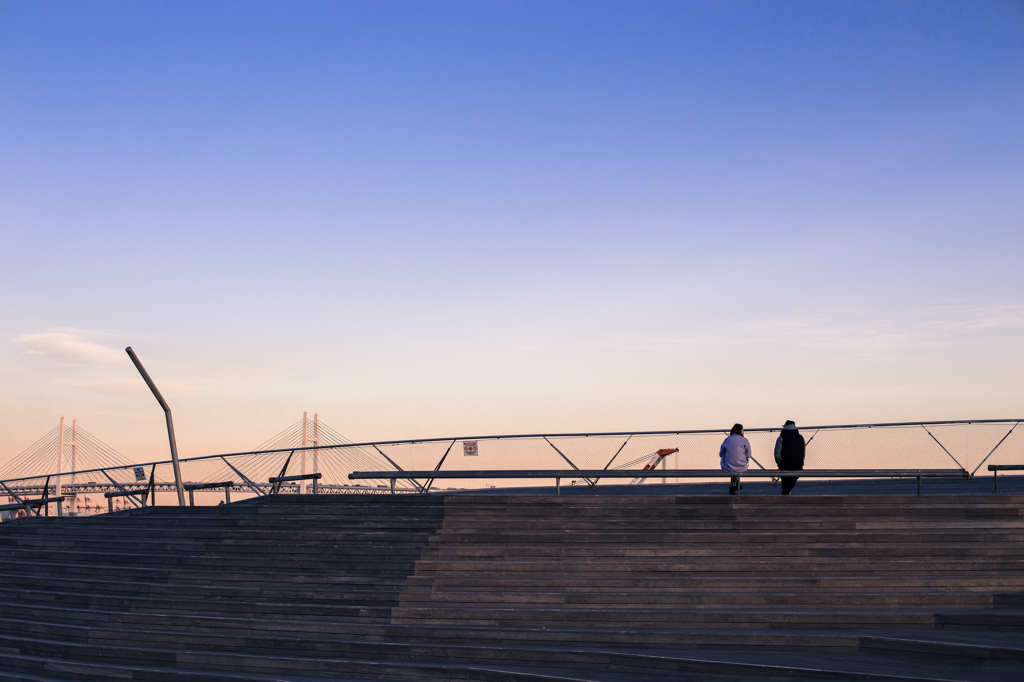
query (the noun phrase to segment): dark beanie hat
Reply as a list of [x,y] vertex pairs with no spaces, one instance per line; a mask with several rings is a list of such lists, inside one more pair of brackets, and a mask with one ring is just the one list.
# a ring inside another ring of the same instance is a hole
[[794,425],[795,427],[795,422],[791,420],[787,420],[784,425]]

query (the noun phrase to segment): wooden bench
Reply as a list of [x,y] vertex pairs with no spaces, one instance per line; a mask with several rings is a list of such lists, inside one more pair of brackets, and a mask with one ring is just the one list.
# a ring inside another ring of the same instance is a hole
[[57,515],[62,516],[62,503],[65,499],[64,495],[54,497],[42,498],[35,500],[24,500],[20,503],[0,505],[0,511],[24,510],[29,516],[33,506],[37,509],[36,513],[37,517],[39,513],[38,508],[43,505],[47,505],[47,516],[48,514],[48,505],[52,503],[58,503],[58,509]]
[[317,483],[322,477],[322,473],[314,473],[312,474],[307,474],[288,476],[271,477],[268,480],[273,486],[270,494],[278,494],[282,483],[287,482],[306,480],[313,480],[313,494],[318,494]]
[[998,481],[997,479],[998,471],[1019,471],[1024,470],[1024,465],[988,465],[988,470],[993,472],[994,478],[994,492],[998,492]]
[[195,506],[194,501],[194,491],[197,490],[224,488],[225,494],[225,503],[231,504],[230,491],[234,484],[233,480],[224,482],[202,483],[193,483],[185,484],[184,487],[189,493],[190,506]]

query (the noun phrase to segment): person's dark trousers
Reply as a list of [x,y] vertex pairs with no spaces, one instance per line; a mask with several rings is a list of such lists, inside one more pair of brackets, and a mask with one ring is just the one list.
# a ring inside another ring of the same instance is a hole
[[798,480],[798,477],[781,477],[781,495],[789,495],[793,489],[795,485]]

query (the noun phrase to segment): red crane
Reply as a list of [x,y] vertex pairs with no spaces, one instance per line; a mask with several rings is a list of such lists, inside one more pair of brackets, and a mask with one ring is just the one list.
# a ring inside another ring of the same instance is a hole
[[[663,459],[667,455],[678,452],[679,448],[664,448],[656,451],[656,452],[645,455],[623,464],[619,465],[613,468],[618,470],[629,469],[634,467],[642,462],[646,462],[642,468],[646,471],[655,469]],[[642,483],[647,477],[637,477],[630,482],[630,485]]]

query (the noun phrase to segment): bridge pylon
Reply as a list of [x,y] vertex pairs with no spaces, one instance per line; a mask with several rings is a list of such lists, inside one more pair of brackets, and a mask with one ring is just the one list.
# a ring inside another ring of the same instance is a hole
[[[64,471],[65,455],[67,446],[71,446],[71,485],[74,486],[76,482],[78,438],[77,433],[77,419],[73,419],[71,428],[72,436],[70,441],[66,440],[66,430],[65,419],[62,415],[59,425],[57,443],[57,472]],[[68,498],[65,502],[70,511],[74,512],[77,492],[69,492]],[[61,476],[57,475],[55,485],[55,493],[58,497],[64,493]]]
[[[318,447],[320,443],[318,413],[314,413],[312,423],[312,432],[310,434],[308,412],[304,412],[302,424],[302,447]],[[319,473],[319,450],[312,450],[312,473]],[[300,464],[301,474],[305,475],[308,451],[304,450],[301,453]],[[300,494],[305,494],[306,490],[306,481],[301,479],[299,487]]]

